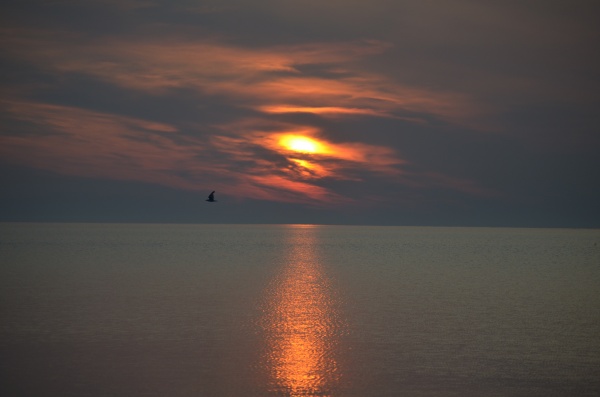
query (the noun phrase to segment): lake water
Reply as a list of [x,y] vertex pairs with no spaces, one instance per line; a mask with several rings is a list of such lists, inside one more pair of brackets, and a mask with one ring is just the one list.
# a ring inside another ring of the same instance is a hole
[[600,230],[374,227],[269,225],[0,224],[0,394],[4,396],[249,396],[327,396],[334,397],[429,396],[600,396]]

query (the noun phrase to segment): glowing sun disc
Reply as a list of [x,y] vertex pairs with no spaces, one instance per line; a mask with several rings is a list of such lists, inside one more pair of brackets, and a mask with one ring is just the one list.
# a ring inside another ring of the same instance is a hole
[[298,152],[311,153],[315,153],[319,150],[319,146],[317,142],[309,138],[297,136],[293,136],[295,137],[290,137],[286,139],[282,142],[284,146],[291,150]]

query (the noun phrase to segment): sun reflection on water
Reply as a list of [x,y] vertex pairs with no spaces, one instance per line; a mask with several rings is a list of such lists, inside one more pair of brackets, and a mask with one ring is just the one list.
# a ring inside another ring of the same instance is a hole
[[270,294],[265,323],[268,337],[268,353],[266,359],[274,389],[290,396],[331,396],[330,392],[339,379],[339,372],[334,352],[339,326],[329,283],[322,267],[316,247],[316,229],[309,227],[292,227],[288,229],[289,235],[289,250],[286,265]]

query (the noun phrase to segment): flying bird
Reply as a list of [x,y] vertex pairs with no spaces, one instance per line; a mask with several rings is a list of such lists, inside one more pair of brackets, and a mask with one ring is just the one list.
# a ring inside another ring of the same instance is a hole
[[214,200],[214,195],[215,191],[212,191],[208,197],[209,198],[205,201],[212,202],[216,202],[215,198]]

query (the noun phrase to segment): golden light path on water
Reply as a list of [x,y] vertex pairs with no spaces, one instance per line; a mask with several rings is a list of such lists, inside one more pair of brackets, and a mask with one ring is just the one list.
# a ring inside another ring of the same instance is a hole
[[290,396],[331,396],[331,391],[339,380],[340,375],[335,355],[335,348],[341,327],[332,296],[330,284],[325,274],[317,250],[317,231],[315,227],[307,226],[291,226],[287,230],[289,251],[286,258],[286,264],[269,295],[265,323],[267,334],[268,353],[265,359],[269,370],[273,390]]

